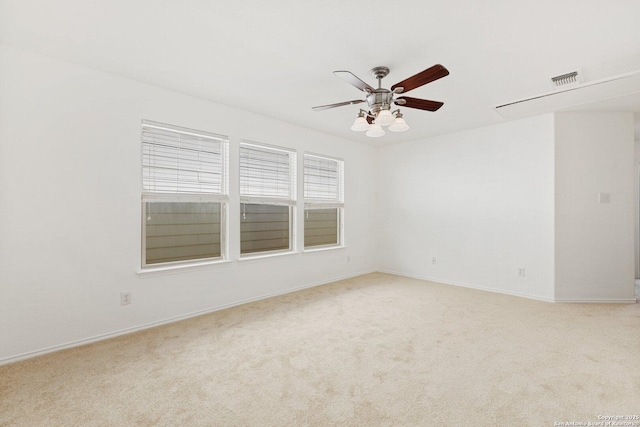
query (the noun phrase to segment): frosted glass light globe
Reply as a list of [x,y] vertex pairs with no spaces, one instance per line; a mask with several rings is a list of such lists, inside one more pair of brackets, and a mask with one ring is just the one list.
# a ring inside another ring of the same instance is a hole
[[405,121],[402,117],[397,117],[393,123],[389,126],[389,130],[393,132],[404,132],[408,130],[409,128]]
[[358,116],[351,127],[351,130],[356,131],[364,131],[369,130],[370,126],[366,119],[362,116]]
[[388,109],[382,109],[378,114],[376,118],[376,123],[380,125],[381,126],[387,126],[393,123],[395,118],[394,117]]
[[380,137],[386,134],[379,124],[375,123],[370,126],[370,129],[366,132],[366,136],[371,137]]

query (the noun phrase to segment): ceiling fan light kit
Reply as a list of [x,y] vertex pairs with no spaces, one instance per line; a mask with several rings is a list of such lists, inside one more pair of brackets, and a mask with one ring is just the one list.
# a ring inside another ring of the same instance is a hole
[[382,88],[381,80],[389,74],[389,67],[380,66],[371,69],[371,74],[379,81],[377,90],[348,71],[334,71],[334,74],[353,86],[367,94],[365,100],[356,100],[314,107],[313,111],[320,111],[341,106],[357,104],[367,102],[369,110],[360,109],[357,117],[350,129],[361,132],[366,131],[365,135],[369,137],[380,137],[386,134],[382,127],[386,125],[391,132],[406,132],[409,128],[399,109],[391,111],[391,104],[429,111],[436,111],[442,106],[442,102],[402,96],[394,99],[395,95],[404,93],[446,76],[450,73],[444,66],[437,64],[392,86],[388,89]]

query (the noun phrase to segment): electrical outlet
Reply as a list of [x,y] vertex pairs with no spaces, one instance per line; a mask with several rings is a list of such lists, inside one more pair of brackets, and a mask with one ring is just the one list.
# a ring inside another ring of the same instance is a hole
[[433,265],[437,264],[437,260],[434,256],[431,260],[431,264]]
[[346,262],[349,263],[350,263],[350,258],[349,254],[346,258]]
[[525,269],[523,266],[522,268],[518,268],[518,277],[525,277]]
[[121,292],[121,305],[126,305],[131,304],[132,300],[132,296],[130,291],[124,291],[126,292]]

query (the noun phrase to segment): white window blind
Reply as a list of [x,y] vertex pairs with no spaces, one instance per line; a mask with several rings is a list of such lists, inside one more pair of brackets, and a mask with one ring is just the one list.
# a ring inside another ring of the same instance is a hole
[[247,198],[288,201],[293,201],[296,197],[295,172],[296,164],[296,152],[287,150],[274,148],[242,142],[240,146],[240,196]]
[[307,154],[304,154],[304,195],[305,199],[313,199],[325,201],[339,202],[343,202],[343,162],[340,160]]
[[227,138],[217,135],[143,120],[142,131],[143,159],[143,191],[147,193],[198,194],[226,194],[225,163]]

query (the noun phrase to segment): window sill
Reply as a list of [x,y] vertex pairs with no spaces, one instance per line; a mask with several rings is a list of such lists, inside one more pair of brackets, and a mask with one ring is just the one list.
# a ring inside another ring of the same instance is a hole
[[336,250],[345,249],[348,247],[343,245],[339,245],[337,246],[331,246],[312,248],[306,249],[302,252],[305,253],[312,253],[329,251]]
[[341,245],[337,246],[322,247],[306,249],[301,252],[297,251],[291,251],[251,255],[247,255],[235,260],[218,260],[196,263],[192,263],[180,265],[165,266],[151,267],[138,270],[137,275],[142,278],[161,276],[170,274],[174,274],[191,271],[206,270],[212,268],[227,266],[237,261],[241,263],[264,260],[281,257],[293,256],[302,254],[317,253],[330,251],[347,249],[347,246]]
[[262,260],[279,257],[295,255],[299,255],[301,252],[287,251],[285,252],[277,252],[260,254],[250,255],[241,256],[238,260],[239,262],[254,261]]
[[206,262],[192,263],[179,265],[165,266],[151,267],[138,270],[137,275],[142,278],[166,275],[169,274],[174,274],[189,271],[205,270],[214,267],[219,267],[226,266],[232,263],[232,260],[215,260]]

